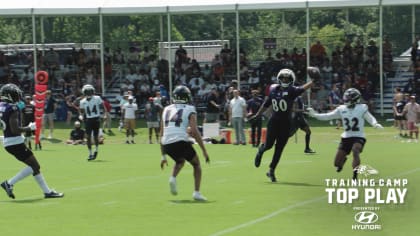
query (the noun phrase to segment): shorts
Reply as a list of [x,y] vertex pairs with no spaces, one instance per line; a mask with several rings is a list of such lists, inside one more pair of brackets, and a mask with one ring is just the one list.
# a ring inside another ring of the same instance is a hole
[[339,149],[344,151],[346,154],[347,155],[350,153],[352,149],[354,144],[356,143],[360,143],[362,146],[361,150],[359,151],[362,152],[363,150],[363,148],[366,142],[366,139],[361,137],[351,137],[347,138],[341,138],[341,141],[339,145]]
[[406,120],[406,117],[402,115],[395,115],[395,120]]
[[301,129],[305,129],[304,128],[309,126],[308,122],[307,121],[303,115],[304,114],[297,114],[295,118],[296,126]]
[[147,128],[159,128],[160,126],[158,121],[153,121],[155,122],[146,122],[147,124]]
[[92,133],[92,131],[94,136],[98,136],[100,125],[100,118],[98,117],[94,117],[96,118],[87,118],[86,121],[85,126],[87,137],[90,137]]
[[411,132],[418,132],[419,129],[418,128],[415,124],[416,123],[412,121],[408,121],[410,122],[407,122],[407,129]]
[[49,121],[53,122],[54,120],[54,113],[44,113],[43,118],[44,125],[47,121]]
[[179,141],[177,142],[163,145],[163,147],[164,153],[168,154],[176,163],[181,162],[184,160],[191,162],[193,158],[197,155],[193,147],[192,148],[192,143],[185,141]]
[[6,151],[13,155],[18,160],[23,162],[24,161],[33,155],[32,151],[25,146],[25,144],[21,143],[22,144],[18,144],[5,147]]
[[136,127],[136,123],[135,119],[126,119],[124,120],[125,124],[125,128],[128,129],[135,129]]

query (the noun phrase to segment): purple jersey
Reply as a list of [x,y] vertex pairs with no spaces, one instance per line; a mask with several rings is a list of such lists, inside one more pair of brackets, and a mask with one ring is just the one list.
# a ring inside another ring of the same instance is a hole
[[290,86],[286,88],[282,88],[280,85],[276,84],[274,87],[273,84],[270,88],[270,93],[264,104],[264,107],[269,108],[267,107],[272,106],[273,113],[271,118],[278,120],[287,121],[290,119],[290,115],[293,107],[294,100],[299,96],[305,91],[302,87]]
[[[13,134],[9,125],[9,121],[10,117],[13,112],[20,112],[18,108],[15,104],[11,104],[3,102],[0,102],[0,112],[1,122],[3,129],[4,137],[7,138],[12,137],[21,136],[21,134]],[[20,115],[18,115],[18,116],[20,120]]]

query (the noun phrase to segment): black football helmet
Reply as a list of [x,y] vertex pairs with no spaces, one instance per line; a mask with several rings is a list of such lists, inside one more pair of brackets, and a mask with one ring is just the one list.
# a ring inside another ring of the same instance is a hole
[[286,88],[294,84],[294,83],[296,79],[295,75],[293,71],[289,69],[283,69],[281,70],[280,70],[277,76],[277,79],[280,84],[283,88]]
[[87,84],[83,86],[82,91],[83,95],[89,98],[90,97],[94,95],[95,93],[95,89],[92,85],[88,84]]
[[352,107],[359,103],[360,103],[361,98],[361,94],[358,89],[352,88],[350,88],[346,90],[343,95],[343,100],[344,104],[350,107]]
[[11,83],[7,84],[6,84],[0,88],[0,99],[5,102],[14,103],[16,103],[23,99],[22,98],[23,94],[21,89],[16,85]]
[[181,86],[177,86],[173,91],[173,102],[177,104],[188,104],[192,102],[192,99],[190,90],[186,86],[180,85]]

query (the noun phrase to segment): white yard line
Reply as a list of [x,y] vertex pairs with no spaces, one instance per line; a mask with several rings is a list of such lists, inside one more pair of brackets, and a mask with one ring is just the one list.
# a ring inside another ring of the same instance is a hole
[[[209,236],[218,236],[227,234],[246,227],[251,226],[260,222],[267,220],[276,216],[280,214],[288,211],[292,209],[296,208],[313,203],[320,201],[326,198],[328,196],[325,196],[327,195],[315,198],[304,201],[298,202],[294,204],[287,207],[281,208],[271,213],[253,220],[244,223],[239,225],[228,228],[225,229],[212,234]],[[414,169],[403,172],[387,177],[385,178],[393,178],[408,175],[420,171],[420,168],[415,168],[417,169]]]

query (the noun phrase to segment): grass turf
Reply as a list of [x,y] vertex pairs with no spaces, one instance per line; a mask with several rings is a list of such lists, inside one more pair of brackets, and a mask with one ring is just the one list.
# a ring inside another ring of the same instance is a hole
[[[378,231],[366,231],[352,230],[355,213],[354,206],[366,206],[361,200],[351,204],[327,204],[325,178],[351,178],[351,157],[341,173],[336,173],[332,165],[341,131],[331,127],[313,127],[312,148],[318,152],[314,155],[304,155],[304,133],[298,130],[297,144],[294,137],[290,139],[276,172],[279,183],[271,183],[265,175],[273,150],[266,152],[260,168],[254,168],[253,161],[256,150],[250,146],[216,145],[207,145],[211,161],[210,165],[205,164],[198,147],[194,147],[200,155],[203,168],[202,193],[209,199],[206,203],[192,201],[193,180],[191,167],[187,163],[178,178],[178,196],[172,196],[169,192],[168,180],[173,162],[164,170],[160,170],[160,146],[147,144],[146,129],[137,129],[136,144],[124,144],[124,134],[115,129],[112,136],[106,135],[105,144],[100,146],[98,160],[87,163],[87,146],[70,146],[63,143],[68,136],[69,129],[59,123],[52,140],[43,140],[43,151],[33,151],[41,164],[41,169],[50,187],[66,193],[64,199],[45,199],[33,178],[29,177],[14,186],[15,200],[9,199],[3,192],[0,196],[0,208],[3,213],[2,221],[2,235],[99,235],[293,235],[418,235],[419,190],[420,172],[418,154],[419,144],[402,142],[393,136],[398,132],[389,126],[382,131],[367,128],[367,143],[362,154],[362,163],[369,164],[380,171],[374,178],[405,178],[409,179],[408,192],[404,204],[374,205],[381,207],[377,212],[382,229]],[[0,153],[1,159],[1,179],[8,179],[24,166],[2,149]]]

